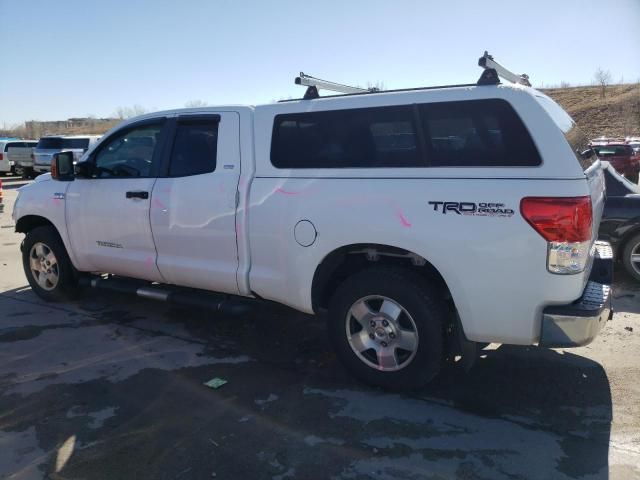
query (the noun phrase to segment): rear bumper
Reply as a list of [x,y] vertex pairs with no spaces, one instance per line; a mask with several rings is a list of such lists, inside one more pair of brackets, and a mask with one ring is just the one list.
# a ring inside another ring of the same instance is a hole
[[551,306],[544,309],[543,314],[541,335],[539,345],[545,347],[574,347],[586,345],[596,337],[604,325],[612,316],[613,312],[611,304],[611,284],[613,280],[613,253],[610,245],[605,242],[596,242],[596,253],[590,277],[581,297],[571,304]]

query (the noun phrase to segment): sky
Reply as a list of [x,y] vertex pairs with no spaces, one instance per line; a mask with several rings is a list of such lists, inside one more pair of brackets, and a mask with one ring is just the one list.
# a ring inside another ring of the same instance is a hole
[[100,117],[113,116],[118,108],[140,105],[149,111],[183,107],[188,102],[199,99],[211,105],[268,103],[279,99],[303,96],[304,88],[293,84],[299,71],[336,82],[357,85],[382,82],[385,89],[475,82],[481,73],[476,59],[487,49],[499,63],[518,73],[528,73],[534,86],[591,83],[597,67],[610,71],[614,81],[640,81],[640,0],[468,0],[420,1],[400,0],[334,1],[154,0],[0,0],[0,128],[31,120],[57,120],[90,115]]

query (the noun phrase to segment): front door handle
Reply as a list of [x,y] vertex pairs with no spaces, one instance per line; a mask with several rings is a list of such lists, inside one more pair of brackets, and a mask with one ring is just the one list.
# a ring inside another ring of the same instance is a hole
[[145,191],[127,191],[126,194],[126,198],[130,199],[131,198],[149,199],[149,192]]

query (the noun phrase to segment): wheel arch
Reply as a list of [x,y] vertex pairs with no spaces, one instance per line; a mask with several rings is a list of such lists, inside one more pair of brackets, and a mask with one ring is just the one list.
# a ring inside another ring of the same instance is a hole
[[35,228],[42,226],[52,226],[60,236],[58,230],[52,222],[44,217],[39,215],[25,215],[17,220],[15,228],[15,231],[21,233],[27,233]]
[[332,295],[341,281],[357,272],[375,265],[390,265],[402,267],[416,271],[438,286],[443,295],[454,304],[448,285],[438,269],[427,259],[420,255],[408,250],[388,245],[371,243],[362,243],[345,245],[335,249],[326,255],[317,267],[313,275],[311,296],[313,311],[317,312],[326,308]]
[[52,227],[58,237],[61,241],[73,266],[76,267],[75,258],[68,242],[68,238],[65,237],[55,223],[41,215],[33,214],[29,214],[21,217],[16,221],[15,231],[21,233],[27,234],[34,229],[40,227]]

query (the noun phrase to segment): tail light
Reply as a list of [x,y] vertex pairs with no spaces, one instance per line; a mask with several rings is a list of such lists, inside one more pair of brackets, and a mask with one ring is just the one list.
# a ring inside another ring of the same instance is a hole
[[527,197],[522,199],[520,206],[521,213],[524,218],[548,243],[547,269],[552,273],[559,274],[570,274],[582,272],[585,268],[589,259],[593,224],[591,199],[588,195],[583,197]]
[[2,180],[0,180],[0,205],[3,201],[3,197],[2,186]]
[[4,160],[3,159],[3,153],[0,153],[0,161]]

